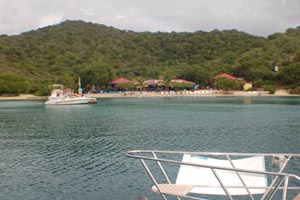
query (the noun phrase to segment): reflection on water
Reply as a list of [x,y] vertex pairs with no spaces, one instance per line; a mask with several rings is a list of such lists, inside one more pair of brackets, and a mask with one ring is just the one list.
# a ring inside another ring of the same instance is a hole
[[198,151],[257,152],[284,152],[299,153],[300,105],[300,98],[240,97],[165,97],[163,98],[140,98],[100,99],[99,103],[95,105],[53,106],[45,107],[43,101],[0,101],[0,199],[114,199],[137,199],[143,194],[152,200],[160,198],[150,192],[151,183],[141,166],[136,160],[124,157],[124,153],[128,150],[137,149],[152,149]]

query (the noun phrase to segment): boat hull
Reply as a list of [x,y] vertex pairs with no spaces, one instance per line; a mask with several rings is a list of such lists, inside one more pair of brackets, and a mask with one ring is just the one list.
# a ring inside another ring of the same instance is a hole
[[45,105],[70,105],[87,104],[95,104],[97,103],[97,99],[92,97],[79,97],[77,98],[58,99],[54,99],[48,100],[46,103],[45,101]]

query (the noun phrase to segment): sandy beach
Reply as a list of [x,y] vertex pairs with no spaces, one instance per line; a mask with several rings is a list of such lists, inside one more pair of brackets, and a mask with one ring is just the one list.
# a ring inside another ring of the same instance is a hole
[[[90,95],[96,98],[119,98],[123,97],[132,98],[156,97],[173,96],[293,96],[300,97],[300,95],[294,95],[290,94],[285,90],[278,90],[273,94],[269,94],[268,92],[264,91],[234,91],[233,93],[225,94],[221,92],[217,91],[207,90],[200,90],[192,92],[190,91],[185,91],[174,93],[176,92],[147,92],[143,91],[142,93],[138,92],[132,92],[122,93],[124,92],[116,93],[102,93],[92,94]],[[38,100],[47,99],[47,97],[43,96],[37,96],[29,94],[20,94],[22,95],[11,97],[0,97],[0,100]]]
[[7,96],[9,97],[4,96],[0,96],[0,101],[3,100],[36,100],[41,99],[45,99],[48,97],[41,96],[37,96],[29,94],[21,94],[18,96]]

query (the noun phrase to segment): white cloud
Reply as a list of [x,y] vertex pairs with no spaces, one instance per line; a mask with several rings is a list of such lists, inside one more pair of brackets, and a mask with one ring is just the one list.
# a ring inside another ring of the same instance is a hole
[[44,27],[52,24],[56,24],[62,21],[62,19],[63,15],[61,14],[52,14],[48,15],[45,15],[40,17],[40,22],[39,27]]

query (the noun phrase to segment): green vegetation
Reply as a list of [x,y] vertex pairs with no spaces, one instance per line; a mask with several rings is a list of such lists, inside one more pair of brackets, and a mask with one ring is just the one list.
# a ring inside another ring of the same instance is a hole
[[[49,92],[48,85],[55,83],[63,84],[67,87],[72,87],[76,90],[79,75],[83,85],[93,84],[100,89],[105,89],[107,83],[118,77],[124,77],[131,80],[138,78],[145,80],[163,78],[170,87],[171,78],[180,78],[195,82],[202,88],[206,87],[210,82],[210,78],[219,73],[228,73],[237,77],[242,77],[246,81],[253,82],[255,88],[262,88],[266,85],[274,85],[274,87],[289,88],[294,92],[299,91],[300,83],[300,27],[288,29],[285,33],[276,33],[265,38],[251,35],[234,30],[204,32],[200,31],[192,33],[183,32],[179,33],[173,32],[169,33],[159,32],[154,33],[125,31],[102,25],[77,21],[67,21],[60,24],[44,28],[14,36],[0,35],[0,94],[15,94],[28,92],[43,95]],[[274,71],[275,66],[279,66],[279,72]],[[140,80],[138,86],[142,87]]]
[[132,90],[130,89],[134,88],[134,84],[132,83],[120,83],[122,84],[118,84],[114,87],[117,89],[123,91]]
[[242,86],[246,83],[243,81],[233,80],[229,79],[222,77],[224,78],[220,78],[216,79],[216,88],[220,90],[224,90],[226,91],[233,90],[240,90],[244,87]]
[[0,73],[0,94],[3,95],[17,95],[21,93],[28,93],[31,87],[31,86],[30,82],[26,80],[22,77],[14,75],[1,75]]
[[276,90],[276,86],[272,84],[268,84],[263,86],[264,91],[269,91],[269,94],[274,94]]

